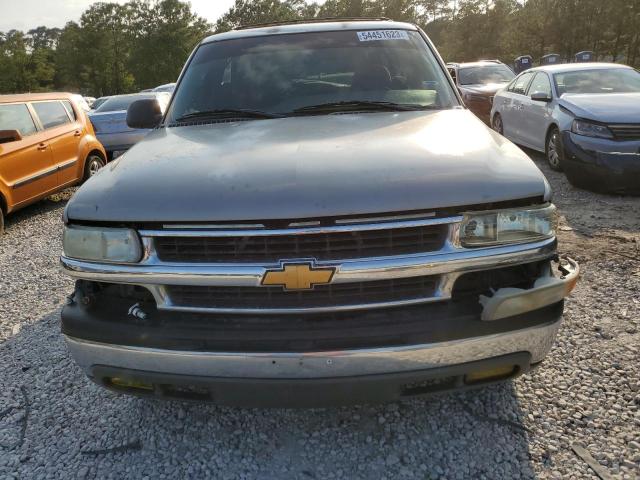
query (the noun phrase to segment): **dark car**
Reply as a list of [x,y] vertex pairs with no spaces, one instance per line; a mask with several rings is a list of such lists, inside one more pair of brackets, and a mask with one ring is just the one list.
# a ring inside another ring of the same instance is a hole
[[572,260],[559,260],[556,248],[556,214],[547,180],[525,153],[482,123],[465,108],[433,44],[416,25],[386,21],[345,21],[280,25],[232,31],[208,37],[196,48],[179,80],[170,106],[163,116],[155,99],[138,100],[128,108],[127,121],[134,128],[155,128],[143,140],[80,188],[65,208],[63,267],[77,281],[75,291],[62,313],[62,331],[75,360],[96,383],[122,393],[240,405],[284,406],[391,401],[451,389],[475,387],[514,377],[539,364],[550,349],[561,322],[563,301],[577,281],[578,267]]
[[484,60],[479,62],[467,63],[448,63],[447,67],[463,98],[467,107],[488,125],[490,124],[490,114],[494,95],[514,78],[515,74],[508,66],[497,60]]

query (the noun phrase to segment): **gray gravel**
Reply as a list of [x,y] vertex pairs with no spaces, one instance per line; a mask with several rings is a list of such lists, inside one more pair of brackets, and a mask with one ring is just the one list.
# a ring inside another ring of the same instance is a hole
[[612,478],[634,479],[640,477],[640,210],[640,199],[604,196],[572,189],[562,175],[550,171],[538,160],[554,187],[562,217],[561,250],[571,253],[581,262],[584,273],[574,295],[567,303],[565,321],[556,344],[543,366],[532,374],[503,385],[393,405],[311,410],[249,410],[143,400],[115,395],[92,385],[70,359],[59,333],[59,309],[72,284],[59,272],[56,257],[60,251],[61,215],[66,195],[42,202],[7,218],[7,232],[0,243],[0,478],[215,478],[228,479],[475,478],[597,478],[584,459],[572,452],[572,444],[581,444]]

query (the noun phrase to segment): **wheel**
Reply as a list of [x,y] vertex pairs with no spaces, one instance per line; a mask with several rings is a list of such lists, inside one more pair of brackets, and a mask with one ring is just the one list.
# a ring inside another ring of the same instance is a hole
[[493,119],[493,129],[500,134],[503,135],[504,131],[504,128],[502,119],[500,114],[496,113]]
[[563,148],[559,130],[554,126],[548,133],[546,144],[546,157],[550,167],[556,171],[562,171],[562,164],[564,156],[564,148]]
[[100,156],[96,154],[91,154],[86,161],[84,174],[83,181],[87,180],[98,172],[105,164],[104,159]]

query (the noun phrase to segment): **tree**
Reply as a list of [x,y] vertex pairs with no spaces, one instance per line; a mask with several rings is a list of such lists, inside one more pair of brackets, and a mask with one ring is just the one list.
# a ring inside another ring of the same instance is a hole
[[131,19],[129,27],[129,40],[132,46],[128,61],[128,67],[138,88],[149,88],[165,83],[175,82],[186,60],[193,49],[204,37],[211,33],[211,26],[203,19],[192,13],[189,5],[177,0],[162,0],[156,2],[136,1],[129,4],[129,15]]
[[[636,67],[640,65],[640,0],[471,0],[327,0],[321,3],[315,0],[236,0],[234,4],[215,24],[215,32],[222,32],[244,25],[325,17],[383,17],[416,23],[423,27],[447,61],[464,61],[498,57],[509,64],[517,55],[530,54],[536,59],[547,53],[558,53],[567,60],[571,60],[577,51],[593,49],[601,60],[623,62]],[[0,93],[26,91],[67,90],[96,95],[126,93],[175,81],[189,54],[201,39],[213,30],[212,26],[194,13],[187,2],[180,0],[131,0],[125,4],[95,3],[84,12],[78,23],[70,21],[62,30],[40,26],[25,33],[14,30],[0,34]]]

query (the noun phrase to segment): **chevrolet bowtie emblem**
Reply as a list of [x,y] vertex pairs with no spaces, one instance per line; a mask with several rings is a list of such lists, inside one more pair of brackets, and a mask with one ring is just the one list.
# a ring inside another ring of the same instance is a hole
[[311,263],[300,263],[298,264],[283,264],[281,269],[275,270],[268,270],[263,277],[262,281],[262,285],[269,286],[282,286],[286,290],[311,290],[315,285],[326,284],[330,283],[335,271],[335,268],[314,268]]

